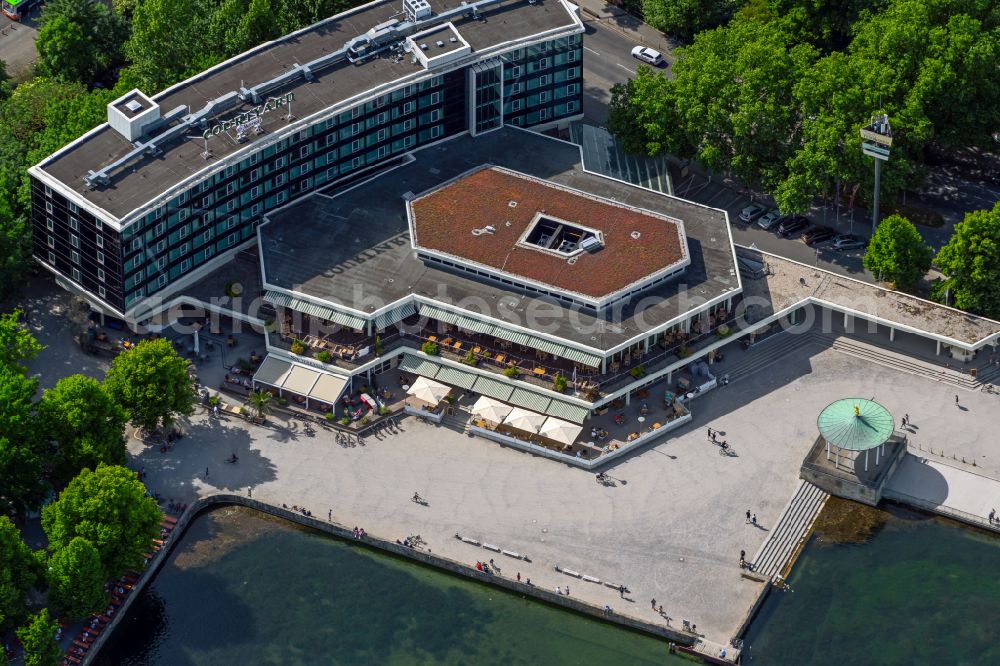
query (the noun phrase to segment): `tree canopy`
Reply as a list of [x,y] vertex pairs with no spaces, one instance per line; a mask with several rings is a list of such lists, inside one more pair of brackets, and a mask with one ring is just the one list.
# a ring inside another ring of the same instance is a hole
[[991,210],[982,210],[968,213],[962,222],[956,225],[955,231],[947,244],[941,248],[934,261],[946,278],[936,289],[936,296],[943,301],[945,289],[949,292],[949,303],[959,308],[995,319],[1000,319],[1000,202]]
[[106,5],[98,0],[52,0],[44,6],[41,18],[41,26],[36,43],[38,54],[37,68],[40,73],[58,81],[77,81],[91,84],[98,75],[122,62],[122,46],[128,31],[128,25],[122,16],[108,9]]
[[859,130],[875,112],[888,113],[894,132],[893,157],[882,169],[883,198],[891,199],[904,188],[920,186],[926,174],[925,152],[931,141],[946,146],[987,145],[1000,122],[1000,13],[996,3],[947,0],[902,0],[835,2],[794,0],[754,0],[724,27],[698,33],[690,47],[679,50],[673,80],[654,81],[641,72],[631,84],[615,88],[608,125],[632,149],[641,148],[645,153],[671,152],[680,158],[697,158],[714,171],[731,171],[744,182],[770,189],[784,212],[806,212],[816,197],[827,196],[840,185],[856,190],[867,202],[873,190],[872,159],[861,156]]
[[29,509],[37,507],[48,491],[44,479],[43,455],[39,445],[35,420],[33,399],[37,390],[37,379],[25,377],[22,372],[7,364],[0,364],[0,506],[5,512],[14,511],[22,515]]
[[22,540],[19,530],[7,516],[0,515],[0,632],[20,623],[27,615],[27,593],[39,581],[40,568],[38,560]]
[[883,280],[893,282],[897,288],[906,290],[912,288],[923,278],[930,266],[932,251],[926,244],[912,223],[900,215],[891,215],[880,222],[872,237],[863,260],[864,267]]
[[96,470],[83,469],[62,492],[56,501],[44,508],[42,514],[42,526],[49,540],[50,549],[55,552],[67,547],[74,538],[81,537],[90,542],[100,554],[104,580],[117,578],[128,569],[140,566],[152,540],[158,535],[162,514],[154,499],[146,495],[146,489],[133,472],[124,467],[101,464]]
[[107,600],[104,573],[99,552],[89,541],[81,537],[74,537],[66,546],[54,552],[48,562],[49,601],[60,616],[70,619],[78,619],[103,608]]
[[191,381],[187,372],[187,361],[179,357],[168,340],[161,338],[156,340],[145,340],[115,358],[104,382],[104,386],[111,398],[125,409],[133,423],[149,431],[170,424],[177,415],[187,415],[193,411],[194,395]]
[[0,314],[0,363],[23,370],[19,362],[35,358],[42,348],[40,344],[22,323],[23,311],[17,310],[7,314]]
[[699,31],[717,26],[729,19],[739,4],[738,0],[641,0],[643,20],[652,26],[668,34],[688,41]]
[[63,656],[63,651],[55,638],[56,632],[59,627],[58,622],[54,619],[50,619],[48,610],[44,608],[32,617],[28,625],[17,630],[17,635],[24,649],[23,660],[24,666],[57,666],[61,663]]
[[98,381],[81,375],[73,375],[59,380],[55,387],[44,392],[37,408],[40,428],[45,437],[55,444],[53,460],[53,479],[59,488],[84,468],[95,469],[99,463],[125,465],[126,451],[124,433],[126,415],[123,409],[109,397]]

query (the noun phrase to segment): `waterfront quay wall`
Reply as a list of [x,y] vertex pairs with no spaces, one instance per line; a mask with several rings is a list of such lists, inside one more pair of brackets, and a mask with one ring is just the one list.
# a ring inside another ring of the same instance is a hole
[[345,526],[239,495],[224,493],[203,498],[190,505],[179,519],[169,538],[144,569],[134,587],[103,632],[98,636],[82,662],[82,666],[89,666],[129,609],[155,575],[173,549],[183,536],[190,522],[206,509],[234,505],[243,506],[351,541],[371,547],[483,583],[498,587],[607,622],[659,637],[682,646],[693,646],[699,636],[615,613],[606,616],[602,607],[531,585],[497,575],[487,574],[467,564],[434,554],[428,550],[418,550],[369,534],[360,540],[354,538],[353,530]]

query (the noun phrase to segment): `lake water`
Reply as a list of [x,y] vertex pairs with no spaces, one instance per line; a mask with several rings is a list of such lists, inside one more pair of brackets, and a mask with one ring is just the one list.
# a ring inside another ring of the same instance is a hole
[[884,525],[862,544],[831,543],[821,535],[814,535],[797,562],[788,581],[792,592],[772,592],[747,634],[750,658],[742,663],[756,666],[779,665],[917,665],[1000,664],[1000,537],[900,508],[890,508]]
[[668,653],[664,641],[623,629],[309,530],[245,508],[227,507],[198,516],[96,660],[101,666],[186,666],[244,664],[603,664],[691,663]]

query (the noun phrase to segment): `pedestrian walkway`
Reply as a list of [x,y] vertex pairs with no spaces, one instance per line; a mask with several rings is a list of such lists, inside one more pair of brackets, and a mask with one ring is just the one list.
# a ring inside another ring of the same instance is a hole
[[1000,481],[980,474],[925,457],[907,454],[888,482],[883,494],[884,498],[891,499],[971,524],[1000,531],[1000,523],[989,521],[990,512],[1000,506]]
[[582,147],[584,165],[587,170],[667,194],[673,194],[668,162],[665,156],[650,158],[626,153],[618,144],[615,138],[607,130],[575,122],[571,127],[571,140]]

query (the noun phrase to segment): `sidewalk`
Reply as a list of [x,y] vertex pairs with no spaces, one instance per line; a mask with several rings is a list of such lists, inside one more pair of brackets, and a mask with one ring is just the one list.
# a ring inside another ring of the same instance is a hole
[[1000,481],[929,458],[907,454],[885,487],[885,497],[986,528],[998,529],[997,525],[991,525],[988,520],[989,512],[998,505],[997,498],[1000,494]]

